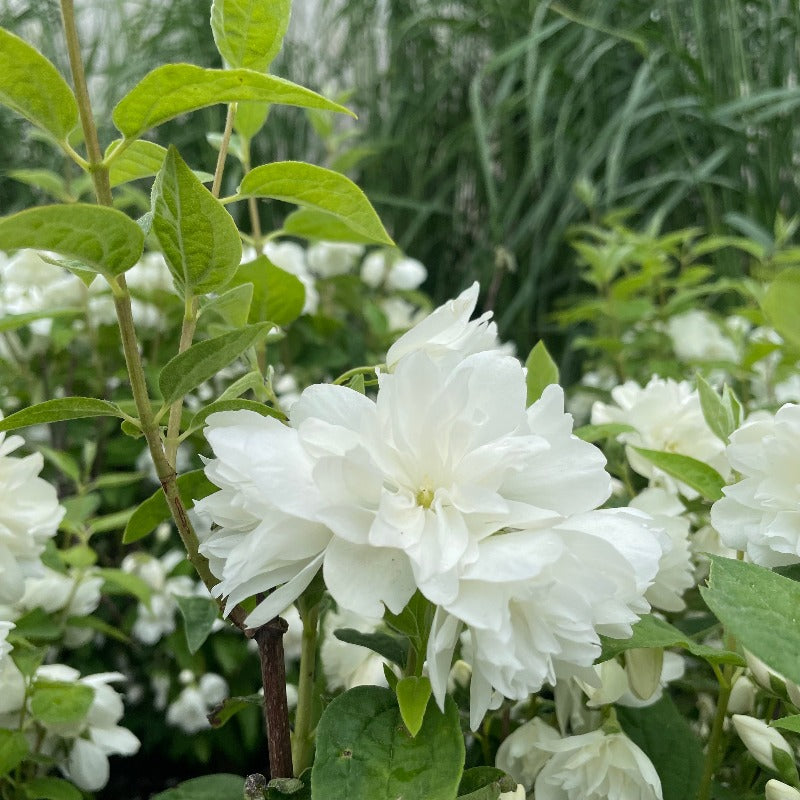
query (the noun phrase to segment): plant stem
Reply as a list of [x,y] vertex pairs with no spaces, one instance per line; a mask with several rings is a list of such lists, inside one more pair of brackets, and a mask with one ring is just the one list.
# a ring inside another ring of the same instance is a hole
[[291,743],[286,692],[286,681],[283,642],[283,636],[288,628],[286,621],[279,616],[255,630],[252,635],[258,643],[264,692],[264,716],[267,733],[270,773],[269,778],[288,778],[293,776]]
[[219,198],[220,191],[225,162],[227,155],[235,117],[237,105],[236,103],[229,103],[228,108],[225,127],[220,146],[211,192],[215,198]]
[[295,724],[292,739],[292,756],[295,776],[299,776],[311,763],[312,758],[313,708],[319,616],[319,603],[308,609],[300,608],[303,625],[297,707],[295,714]]
[[[174,468],[176,464],[177,453],[180,441],[180,425],[183,406],[183,397],[173,403],[170,409],[165,444],[166,457],[168,461]],[[178,354],[183,353],[191,346],[197,322],[198,297],[187,298],[179,345]]]

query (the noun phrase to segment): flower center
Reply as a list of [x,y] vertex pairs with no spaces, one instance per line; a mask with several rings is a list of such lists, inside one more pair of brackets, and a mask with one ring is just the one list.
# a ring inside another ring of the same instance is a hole
[[416,492],[415,499],[417,504],[424,508],[429,509],[434,499],[435,491],[428,487],[423,487]]

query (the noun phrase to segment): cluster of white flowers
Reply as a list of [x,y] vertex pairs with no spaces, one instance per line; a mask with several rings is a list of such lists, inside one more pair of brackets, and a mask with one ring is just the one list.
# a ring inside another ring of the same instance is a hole
[[731,338],[726,335],[711,315],[706,310],[694,309],[670,318],[667,324],[667,331],[678,359],[686,362],[709,361],[720,361],[738,363],[740,356],[739,349]]
[[463,628],[469,633],[472,726],[504,696],[520,700],[560,676],[588,670],[599,652],[599,634],[628,637],[633,623],[650,608],[645,595],[655,579],[669,538],[651,527],[648,515],[627,510],[596,511],[611,493],[601,451],[573,436],[560,387],[553,385],[527,410],[525,372],[519,361],[501,352],[490,313],[470,322],[478,297],[478,284],[443,306],[392,345],[375,400],[338,385],[316,385],[306,389],[292,408],[289,426],[248,411],[210,415],[206,434],[216,457],[207,463],[206,474],[221,490],[195,505],[219,527],[205,534],[201,547],[220,582],[215,591],[231,605],[260,592],[273,592],[248,616],[249,626],[263,624],[296,598],[322,568],[327,588],[340,607],[367,617],[382,617],[385,607],[398,614],[418,589],[436,608],[426,661],[436,697],[443,704],[452,659]]
[[211,727],[207,716],[213,709],[225,700],[229,692],[227,682],[220,676],[214,673],[205,673],[198,681],[192,671],[184,670],[178,678],[184,687],[176,698],[168,707],[166,717],[167,723],[176,727],[189,735]]

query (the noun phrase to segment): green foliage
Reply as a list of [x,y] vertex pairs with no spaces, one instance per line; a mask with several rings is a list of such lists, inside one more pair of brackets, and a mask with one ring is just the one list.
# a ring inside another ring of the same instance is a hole
[[37,680],[31,696],[30,705],[31,713],[35,719],[47,726],[72,725],[80,722],[85,718],[94,699],[94,691],[91,687],[80,684]]
[[408,644],[397,637],[379,631],[370,633],[366,633],[350,628],[342,628],[334,631],[335,637],[343,642],[367,648],[388,660],[401,667],[405,666],[408,656]]
[[44,777],[42,778],[35,778],[25,784],[25,789],[26,795],[29,800],[80,800],[83,796],[77,788],[64,779],[51,777]]
[[241,800],[243,795],[244,779],[238,776],[227,774],[216,774],[188,780],[171,789],[153,796],[150,800]]
[[[156,175],[162,167],[167,154],[167,149],[153,142],[142,140],[132,141],[122,152],[121,155],[113,157],[109,170],[110,183],[112,188],[119,186],[131,181]],[[123,139],[116,139],[109,144],[105,152],[105,161],[109,159],[116,149],[122,145]]]
[[264,256],[259,256],[254,260],[240,266],[231,283],[240,286],[246,284],[253,285],[253,295],[248,320],[252,324],[269,321],[277,325],[285,326],[297,319],[303,308],[305,297],[305,290],[302,283],[297,277],[274,265]]
[[719,473],[708,465],[691,457],[675,453],[651,450],[635,446],[634,450],[663,471],[694,489],[706,499],[712,501],[718,500],[723,496],[722,489],[725,485],[725,481]]
[[175,598],[184,621],[184,625],[189,652],[193,654],[197,652],[206,640],[211,632],[214,624],[219,617],[219,608],[215,602],[209,598],[203,597],[179,596]]
[[211,26],[217,48],[230,67],[236,68],[243,67],[262,72],[266,71],[280,49],[290,19],[291,0],[281,0],[269,3],[259,3],[252,0],[214,0],[211,11]]
[[699,373],[696,378],[697,387],[704,418],[708,426],[723,442],[728,443],[730,435],[741,424],[740,415],[741,407],[727,385],[720,396]]
[[412,737],[416,737],[422,726],[426,711],[432,692],[431,682],[427,677],[407,676],[399,680],[394,687],[402,719]]
[[0,431],[8,431],[32,425],[43,424],[66,420],[101,416],[122,417],[123,415],[118,406],[112,403],[94,398],[80,397],[71,397],[45,401],[41,403],[21,410],[0,421]]
[[558,368],[549,353],[544,343],[540,341],[534,346],[525,362],[525,366],[527,370],[526,380],[527,388],[527,396],[526,402],[529,407],[539,399],[545,388],[549,385],[559,383],[559,373]]
[[800,348],[800,317],[797,312],[800,302],[800,269],[795,268],[783,271],[772,281],[762,301],[765,312],[777,331],[795,348]]
[[6,775],[13,770],[25,759],[29,752],[29,746],[26,737],[22,732],[3,729],[0,729],[0,778]]
[[498,768],[488,767],[475,767],[465,770],[458,789],[458,800],[497,800],[503,792],[514,792],[517,785],[515,781]]
[[395,694],[389,689],[362,686],[351,690],[333,700],[324,713],[318,726],[316,755],[311,778],[312,795],[332,800],[392,800],[400,796],[413,800],[453,800],[463,769],[464,745],[455,704],[448,698],[444,715],[434,704],[429,704],[422,727],[416,737],[411,737],[402,722]]
[[285,234],[309,240],[315,240],[369,244],[374,241],[372,237],[357,232],[333,214],[311,208],[301,208],[288,215],[284,221],[282,230]]
[[238,230],[233,220],[221,204],[198,180],[174,148],[170,148],[153,186],[152,200],[153,230],[177,285],[189,301],[192,296],[216,291],[229,282],[241,260],[242,248]]

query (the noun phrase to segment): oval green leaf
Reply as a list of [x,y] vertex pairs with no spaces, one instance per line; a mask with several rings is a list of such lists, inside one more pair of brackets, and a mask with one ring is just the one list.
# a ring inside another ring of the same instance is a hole
[[211,12],[211,26],[215,42],[218,50],[229,66],[235,68],[244,67],[264,73],[280,50],[289,22],[291,6],[291,0],[272,0],[268,3],[261,0],[214,0]]
[[283,224],[282,232],[289,235],[309,240],[331,241],[364,244],[368,244],[372,242],[371,238],[358,233],[331,214],[310,208],[301,208],[288,215]]
[[51,134],[59,141],[65,141],[67,136],[78,123],[78,109],[74,94],[54,65],[28,43],[0,27],[0,103],[9,107],[26,118],[35,125]]
[[37,681],[34,686],[30,703],[31,714],[38,721],[44,725],[61,725],[78,723],[85,718],[94,699],[94,691],[90,686],[74,683],[65,683],[45,681]]
[[83,795],[76,787],[66,780],[60,778],[50,777],[39,777],[26,782],[24,788],[28,800],[82,800]]
[[219,617],[219,607],[215,601],[208,597],[179,596],[175,598],[184,621],[184,626],[187,644],[190,653],[195,654],[207,639],[212,630],[214,624]]
[[408,676],[399,680],[395,687],[398,702],[402,719],[412,737],[416,737],[421,728],[432,691],[430,680],[426,677]]
[[316,755],[311,776],[312,796],[332,800],[394,800],[401,797],[405,800],[451,800],[455,798],[463,770],[465,748],[456,705],[449,697],[443,714],[434,703],[429,704],[422,726],[417,736],[412,738],[402,721],[396,697],[390,689],[361,685],[333,699],[323,714],[317,729]]
[[725,481],[719,473],[707,464],[685,455],[670,452],[650,450],[644,448],[634,447],[633,449],[656,466],[673,477],[689,486],[706,499],[713,502],[719,499],[723,496],[722,490],[725,485]]
[[249,283],[254,287],[249,317],[250,324],[269,320],[280,326],[284,327],[291,323],[301,314],[305,300],[305,288],[297,277],[274,265],[264,255],[240,266],[231,284],[238,285]]
[[144,234],[135,222],[118,210],[95,205],[77,204],[53,205],[30,209],[0,219],[0,250],[6,251],[27,248],[52,251],[80,262],[83,267],[104,275],[115,276],[124,272],[135,264],[143,254]]
[[80,397],[70,397],[46,401],[14,413],[4,419],[0,419],[0,432],[13,430],[24,427],[37,424],[44,424],[58,421],[100,416],[123,417],[121,410],[115,404],[99,399]]
[[[167,153],[167,149],[153,142],[142,140],[135,140],[120,155],[112,160],[109,169],[109,177],[112,188],[131,181],[156,175],[161,168]],[[110,143],[105,152],[105,160],[122,144],[123,139],[118,139]]]
[[218,289],[230,281],[241,261],[242,247],[237,227],[230,215],[215,197],[203,185],[180,156],[172,145],[154,182],[152,194],[153,232],[158,240],[168,266],[179,287],[188,295],[204,294]]
[[527,371],[526,377],[527,395],[527,406],[531,405],[540,398],[545,388],[549,385],[559,383],[559,370],[549,353],[543,341],[539,341],[532,349],[525,363]]
[[362,190],[347,177],[331,170],[302,162],[288,161],[268,164],[255,168],[244,177],[237,198],[262,197],[279,200],[331,214],[348,227],[375,243],[394,245],[393,241],[385,229],[376,212]]
[[779,273],[769,286],[763,299],[762,305],[766,314],[770,321],[781,336],[795,348],[800,348],[800,315],[796,312],[800,301],[800,269],[791,268]]
[[247,69],[220,70],[204,68],[188,64],[168,64],[157,68],[146,75],[117,105],[112,114],[113,122],[127,139],[137,138],[147,130],[182,114],[220,103],[247,101],[257,101],[340,112],[353,115],[348,109],[310,90],[286,80]]

